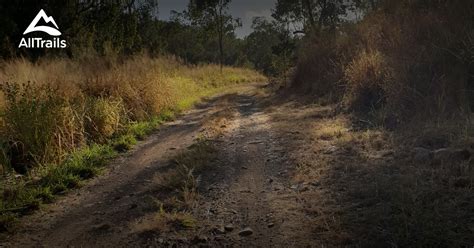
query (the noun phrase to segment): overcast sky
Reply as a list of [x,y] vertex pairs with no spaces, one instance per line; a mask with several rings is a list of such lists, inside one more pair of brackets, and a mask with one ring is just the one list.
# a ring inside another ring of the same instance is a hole
[[[271,17],[271,9],[274,7],[276,0],[233,0],[231,4],[229,9],[231,14],[235,17],[242,19],[242,27],[236,30],[236,34],[240,37],[243,37],[247,35],[252,31],[251,26],[253,17],[262,16]],[[170,12],[173,10],[180,11],[184,10],[187,6],[188,0],[159,0],[159,18],[164,20],[168,20],[170,16]]]

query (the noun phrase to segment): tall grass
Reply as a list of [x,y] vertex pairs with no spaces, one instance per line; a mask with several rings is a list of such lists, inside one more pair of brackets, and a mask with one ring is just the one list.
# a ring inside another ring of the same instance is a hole
[[439,1],[409,0],[386,0],[381,2],[377,9],[369,13],[359,22],[345,25],[335,32],[307,37],[294,75],[293,86],[306,90],[310,90],[319,97],[330,95],[336,101],[344,100],[344,105],[349,109],[365,113],[379,112],[375,116],[385,113],[380,121],[385,122],[389,119],[395,119],[399,122],[409,122],[415,117],[421,120],[444,119],[455,119],[472,112],[474,106],[473,69],[474,24],[472,20],[474,4],[469,0]]
[[[394,160],[383,159],[373,165],[371,159],[354,150],[370,147],[361,143],[345,142],[351,146],[352,158],[364,158],[358,163],[371,169],[363,172],[335,174],[330,177],[351,184],[349,188],[358,188],[357,181],[345,177],[361,178],[362,174],[371,180],[360,180],[360,192],[348,194],[347,200],[341,200],[340,204],[346,206],[357,205],[357,210],[343,210],[345,228],[355,233],[353,240],[343,243],[362,247],[385,246],[408,247],[459,247],[472,245],[473,230],[465,227],[472,226],[473,204],[464,204],[472,201],[474,125],[472,121],[474,114],[474,2],[469,0],[382,0],[377,8],[365,16],[360,22],[348,24],[333,33],[306,37],[292,83],[296,89],[310,90],[317,98],[327,97],[340,106],[353,118],[348,130],[355,132],[359,128],[376,127],[377,132],[392,129],[389,136],[393,138]],[[445,161],[438,161],[429,155],[423,162],[409,154],[415,151],[414,147],[429,151],[459,149],[471,155],[470,159],[453,156]],[[342,147],[346,136],[342,135],[336,147]],[[330,167],[337,171],[337,162],[331,160]],[[363,192],[374,188],[370,182],[375,182],[375,189],[365,196]],[[330,136],[341,136],[330,129]],[[335,190],[334,195],[341,196],[341,191]],[[376,204],[373,200],[380,197],[381,202]],[[326,139],[327,134],[321,134],[320,139]],[[367,200],[368,204],[360,204],[360,200]],[[339,222],[335,228],[341,234]],[[330,185],[324,188],[341,188]],[[363,229],[364,225],[374,230]]]
[[[42,200],[43,196],[77,184],[79,179],[88,177],[96,172],[92,163],[88,163],[90,157],[99,157],[112,154],[106,149],[113,148],[119,152],[128,150],[137,140],[141,139],[161,121],[167,119],[173,113],[189,107],[201,97],[221,91],[228,87],[241,83],[262,81],[266,78],[251,70],[229,67],[224,67],[221,74],[220,68],[215,65],[185,66],[176,58],[152,58],[142,55],[124,59],[90,58],[77,60],[67,59],[41,59],[36,62],[20,59],[0,62],[0,162],[3,175],[0,185],[8,197],[0,196],[0,210],[18,210]],[[37,177],[49,177],[48,183],[44,183],[46,179],[31,183]],[[105,147],[99,149],[91,148],[98,144]],[[91,155],[83,156],[84,151],[90,151]],[[25,175],[13,177],[14,172]]]

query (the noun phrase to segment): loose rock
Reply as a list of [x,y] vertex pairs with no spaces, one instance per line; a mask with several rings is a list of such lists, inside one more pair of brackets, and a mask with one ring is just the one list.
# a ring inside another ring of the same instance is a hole
[[253,230],[251,228],[247,227],[243,229],[238,233],[241,236],[249,236],[253,234]]
[[215,227],[213,231],[214,231],[215,234],[225,234],[226,232],[226,231],[225,227],[221,226],[217,226],[219,227]]
[[208,239],[207,237],[203,235],[198,235],[200,236],[195,236],[193,240],[194,245],[195,244],[201,243],[205,243],[209,240]]
[[229,224],[225,226],[224,229],[228,232],[230,232],[234,230],[234,226],[231,224]]

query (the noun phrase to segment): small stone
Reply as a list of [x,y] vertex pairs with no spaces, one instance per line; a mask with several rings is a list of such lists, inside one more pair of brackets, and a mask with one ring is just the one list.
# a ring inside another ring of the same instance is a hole
[[208,239],[207,237],[203,235],[198,235],[200,236],[195,236],[193,240],[193,243],[197,244],[198,243],[205,243],[209,240]]
[[271,228],[275,226],[275,224],[273,223],[268,223],[267,227],[268,225],[268,228]]
[[185,243],[189,240],[188,239],[184,237],[180,237],[176,240],[179,241],[181,243]]
[[228,232],[230,232],[234,230],[234,226],[231,224],[229,224],[225,226],[224,229]]
[[240,167],[245,170],[247,170],[249,168],[245,166]]
[[299,190],[302,192],[304,192],[309,191],[309,187],[308,186],[304,186]]
[[316,187],[318,187],[322,184],[318,181],[313,181],[315,182],[310,182],[310,185]]
[[329,155],[327,154],[332,154],[336,152],[338,149],[336,146],[332,146],[328,147],[326,150],[325,149],[323,153]]
[[268,183],[272,183],[274,181],[271,177],[269,180],[268,178]]
[[238,233],[241,236],[249,236],[253,234],[253,230],[251,228],[247,227],[243,229]]
[[381,156],[383,157],[387,157],[392,156],[394,155],[394,151],[388,150],[390,151],[386,151],[382,152]]
[[213,230],[214,233],[217,234],[225,234],[226,232],[226,231],[225,227],[221,226],[217,226],[219,227],[215,227]]
[[93,229],[101,231],[105,231],[111,228],[112,227],[108,224],[103,224],[95,226],[95,228]]

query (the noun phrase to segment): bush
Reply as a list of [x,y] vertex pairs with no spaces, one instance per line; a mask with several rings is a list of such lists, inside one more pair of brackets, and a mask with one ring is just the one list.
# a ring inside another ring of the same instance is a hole
[[353,60],[345,70],[345,79],[347,83],[347,88],[345,96],[345,102],[350,109],[357,112],[367,112],[378,109],[382,106],[394,99],[395,98],[388,95],[398,95],[399,87],[395,87],[396,83],[394,79],[393,71],[388,64],[385,57],[379,51],[368,52],[364,51],[356,57]]
[[464,118],[471,113],[474,105],[473,96],[473,58],[474,24],[471,20],[474,6],[469,0],[440,1],[410,0],[396,1],[381,1],[379,7],[369,13],[359,22],[341,27],[335,31],[306,37],[292,83],[293,87],[309,92],[319,97],[328,97],[338,100],[342,98],[350,110],[373,116],[386,116],[388,112],[399,122],[409,123],[413,118],[428,121],[446,119]]
[[[292,81],[292,87],[304,92],[308,92],[318,97],[325,97],[330,96],[331,100],[336,100],[340,98],[344,89],[343,79],[344,77],[344,68],[353,51],[353,45],[348,34],[339,35],[327,34],[308,36],[301,49],[297,66],[295,69]],[[350,30],[348,26],[346,30]]]

